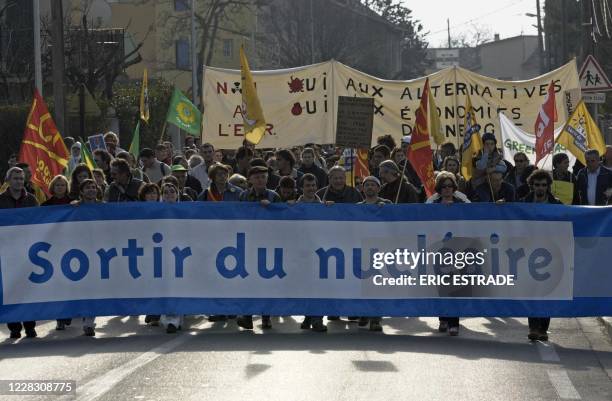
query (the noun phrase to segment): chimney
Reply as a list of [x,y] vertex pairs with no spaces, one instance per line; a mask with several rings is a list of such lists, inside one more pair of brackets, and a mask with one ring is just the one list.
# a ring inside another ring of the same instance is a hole
[[498,41],[500,40],[500,36],[499,33],[495,33],[494,36],[494,41]]

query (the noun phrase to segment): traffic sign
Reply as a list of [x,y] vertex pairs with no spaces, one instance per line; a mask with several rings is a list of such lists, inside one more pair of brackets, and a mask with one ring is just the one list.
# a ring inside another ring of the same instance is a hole
[[584,93],[582,96],[585,103],[598,104],[602,104],[606,102],[606,94],[604,93],[594,93],[588,92],[590,93]]
[[581,68],[579,76],[580,76],[580,81],[582,92],[595,92],[608,91],[612,90],[612,85],[609,79],[599,64],[592,55],[588,55],[585,60]]

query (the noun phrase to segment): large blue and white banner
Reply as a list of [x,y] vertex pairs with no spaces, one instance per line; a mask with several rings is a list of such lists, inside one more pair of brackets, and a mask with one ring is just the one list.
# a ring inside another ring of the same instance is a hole
[[276,204],[265,207],[258,204],[197,202],[171,205],[144,203],[46,207],[0,211],[0,322],[44,319],[65,317],[175,313],[188,314],[225,314],[407,316],[567,316],[612,315],[612,207],[598,208],[526,204],[406,205],[367,206],[353,205]]

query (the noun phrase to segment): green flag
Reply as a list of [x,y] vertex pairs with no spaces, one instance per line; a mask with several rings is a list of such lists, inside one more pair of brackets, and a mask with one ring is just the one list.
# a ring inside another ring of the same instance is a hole
[[181,91],[175,88],[171,100],[166,119],[167,122],[174,125],[183,130],[188,132],[193,135],[200,136],[201,130],[201,125],[202,117],[200,112]]
[[93,171],[93,169],[97,168],[97,167],[93,158],[87,146],[87,142],[83,141],[82,137],[81,139],[80,137],[81,149],[81,163],[86,164],[89,168],[89,169]]
[[136,161],[139,157],[140,147],[140,119],[137,123],[133,136],[133,138],[129,148],[129,153],[133,155]]

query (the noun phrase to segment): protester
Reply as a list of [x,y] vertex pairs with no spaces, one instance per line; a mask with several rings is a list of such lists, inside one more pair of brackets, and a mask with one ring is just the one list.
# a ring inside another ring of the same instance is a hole
[[320,189],[316,194],[321,198],[323,202],[346,203],[357,203],[362,201],[363,199],[362,195],[354,188],[346,185],[346,172],[344,168],[340,166],[333,166],[328,173],[328,179],[329,185]]
[[192,188],[186,185],[187,179],[187,169],[181,165],[178,164],[171,167],[171,174],[177,179],[178,183],[178,188],[180,192],[185,194],[189,196],[192,200],[196,200],[200,192],[202,192],[202,188],[199,186],[199,182],[197,180],[193,179],[198,185],[197,190],[196,188]]
[[444,169],[443,165],[444,161],[447,157],[452,157],[456,156],[457,151],[455,146],[452,142],[448,142],[448,141],[441,144],[439,150],[435,152],[434,157],[434,169],[438,171]]
[[291,204],[296,202],[298,195],[298,193],[295,180],[289,176],[285,176],[280,179],[279,185],[276,192],[278,193],[281,198],[282,202],[290,203]]
[[[26,163],[18,162],[15,167],[18,167],[23,171],[25,176],[25,180],[24,189],[29,193],[35,196],[36,199],[39,205],[47,200],[47,196],[39,185],[31,181],[32,175],[29,165]],[[6,181],[0,188],[0,192],[5,191],[9,185]]]
[[[33,194],[29,193],[25,190],[25,172],[19,167],[12,167],[7,172],[5,178],[5,183],[7,187],[0,195],[0,209],[6,209],[30,207],[38,206],[38,202]],[[36,321],[26,321],[24,322],[11,322],[7,324],[10,334],[10,339],[17,339],[21,337],[21,331],[23,327],[27,338],[33,338],[37,336],[36,329]]]
[[116,157],[119,152],[125,151],[119,147],[119,138],[114,132],[110,131],[105,134],[103,138],[106,146],[106,149],[111,156]]
[[[562,204],[562,202],[553,195],[551,191],[551,187],[553,180],[549,172],[542,170],[535,170],[528,178],[528,184],[532,191],[521,201],[528,203],[553,204]],[[528,338],[533,341],[548,341],[548,330],[550,323],[550,317],[528,317],[529,333]]]
[[138,179],[146,183],[150,182],[149,177],[136,165],[136,160],[132,154],[126,151],[120,151],[116,156],[116,158],[125,160],[129,164],[131,171],[133,177]]
[[288,176],[292,178],[298,183],[303,175],[303,173],[295,168],[296,162],[295,156],[291,150],[283,149],[276,152],[275,156],[277,160],[278,166],[278,175],[281,177]]
[[147,183],[142,185],[139,191],[138,200],[142,202],[159,202],[161,198],[161,194],[160,189],[158,185],[153,183]]
[[[166,333],[171,334],[178,332],[176,331],[182,329],[184,319],[184,315],[174,314],[163,314],[160,318],[160,323],[166,327]],[[163,203],[175,203],[180,201],[178,194],[179,194],[179,189],[171,183],[165,182],[161,187],[161,198]]]
[[172,164],[172,153],[171,151],[166,144],[162,143],[160,143],[156,145],[155,150],[155,157],[158,161],[163,163],[167,165],[168,166]]
[[214,151],[213,158],[213,163],[222,163],[223,161],[224,156],[222,151],[219,149],[218,149]]
[[[377,177],[373,176],[364,177],[363,184],[363,191],[365,196],[364,200],[357,203],[364,205],[377,205],[381,206],[387,204],[391,204],[391,201],[380,197],[379,194],[381,187],[381,182]],[[358,324],[361,328],[369,324],[369,331],[382,331],[381,321],[383,317],[361,317]]]
[[482,136],[483,148],[476,158],[474,162],[475,167],[473,172],[473,176],[471,180],[471,184],[472,188],[478,188],[481,184],[486,183],[487,176],[494,172],[502,173],[502,178],[508,169],[503,159],[503,157],[497,148],[497,140],[494,134],[486,133]]
[[112,176],[110,172],[110,164],[112,160],[110,153],[102,149],[96,149],[93,153],[94,162],[97,167],[103,170],[106,179],[106,183],[109,184],[112,182]]
[[248,183],[246,177],[245,177],[237,173],[232,175],[229,179],[229,183],[243,190],[249,189],[248,188]]
[[70,204],[72,200],[69,195],[69,183],[66,177],[62,175],[58,175],[53,178],[49,184],[49,192],[52,196],[40,205],[42,206],[46,206],[63,205]]
[[[240,194],[240,201],[247,202],[259,202],[262,206],[266,206],[272,203],[282,202],[280,196],[275,192],[265,187],[268,181],[268,168],[264,166],[253,166],[248,173],[248,179],[251,186],[249,190],[245,191]],[[253,329],[253,324],[252,315],[243,315],[238,317],[237,322],[238,326],[249,330]],[[270,316],[266,315],[262,315],[262,329],[268,329],[272,328]]]
[[259,158],[253,158],[250,163],[251,167],[259,166],[267,168],[268,174],[267,188],[271,190],[276,190],[279,184],[281,177],[277,174],[269,167],[268,167],[266,163],[263,159]]
[[77,165],[81,163],[81,144],[80,142],[76,142],[71,146],[70,151],[70,158],[68,162],[67,173],[65,174],[70,174],[74,169]]
[[517,152],[514,156],[514,165],[506,174],[504,181],[512,185],[513,187],[518,189],[520,186],[526,183],[526,179],[529,175],[526,177],[523,176],[524,171],[531,165],[527,156],[524,152]]
[[96,168],[92,171],[92,175],[94,180],[98,186],[100,194],[99,199],[102,199],[107,187],[108,187],[104,171],[102,169]]
[[205,143],[201,145],[200,150],[200,155],[202,156],[207,169],[215,162],[214,157],[215,149],[213,145],[209,143]]
[[[300,172],[304,175],[308,173],[312,174],[316,177],[319,188],[321,188],[327,185],[327,174],[324,169],[320,167],[315,163],[316,155],[314,149],[306,147],[301,154],[301,164],[298,170]],[[297,184],[301,187],[302,183]]]
[[79,190],[80,184],[86,179],[93,179],[92,172],[87,165],[83,164],[78,164],[73,170],[71,176],[69,188],[70,188],[69,194],[70,200],[79,200]]
[[197,199],[197,196],[195,199],[190,196],[194,193],[190,191],[191,195],[190,195],[186,192],[184,190],[180,190],[179,185],[179,180],[173,175],[169,175],[167,176],[162,178],[161,182],[160,183],[160,189],[163,184],[169,183],[176,187],[178,192],[179,200],[182,202],[189,202],[193,201]]
[[391,160],[386,160],[379,165],[379,177],[384,184],[380,191],[380,196],[383,198],[388,199],[394,203],[418,203],[418,194],[416,189],[411,183],[407,181],[406,177],[401,176],[401,172],[396,164]]
[[214,202],[223,201],[239,201],[242,189],[228,182],[230,167],[222,164],[215,164],[210,167],[208,175],[209,175],[211,182],[210,186],[206,189],[198,196],[197,200],[202,201],[210,201]]
[[[99,189],[94,180],[91,179],[87,179],[79,184],[79,200],[74,202],[75,205],[94,204],[101,202],[98,197]],[[82,317],[82,327],[84,335],[92,337],[95,336],[95,316],[90,316],[88,317]],[[123,160],[115,160],[120,161],[127,166],[127,162]]]
[[[433,201],[433,203],[448,204],[459,203],[469,203],[469,200],[456,196],[458,187],[454,173],[443,171],[436,176],[435,188],[438,198]],[[450,336],[457,336],[459,333],[459,317],[452,317],[444,316],[439,318],[439,332],[448,332]]]
[[512,185],[503,181],[503,173],[499,171],[493,171],[488,174],[488,179],[474,190],[473,197],[473,202],[496,202],[500,203],[507,202],[515,202],[515,190]]
[[200,186],[200,188],[205,189],[210,185],[210,180],[207,172],[208,168],[203,159],[200,155],[192,155],[188,162],[189,166],[188,177],[189,175],[189,182],[192,183],[193,179],[197,180]]
[[577,186],[581,205],[601,206],[608,205],[612,194],[612,171],[601,164],[600,160],[600,156],[597,150],[591,149],[585,152],[586,166],[577,174]]
[[466,194],[468,193],[467,183],[465,179],[461,174],[460,169],[460,162],[458,158],[453,155],[449,155],[451,156],[446,156],[442,164],[442,171],[446,171],[454,174],[457,185],[457,191]]
[[607,168],[612,170],[612,145],[606,145],[606,150],[604,156],[603,155],[602,165]]
[[378,145],[372,149],[371,154],[369,165],[371,174],[379,178],[380,178],[379,171],[379,167],[382,162],[391,158],[391,150],[385,145]]
[[143,183],[142,181],[132,176],[130,167],[126,161],[122,159],[116,159],[111,162],[111,174],[113,181],[107,189],[104,195],[104,200],[107,202],[130,202],[138,200],[138,193]]
[[140,151],[139,156],[140,162],[142,163],[143,169],[143,173],[149,178],[151,182],[158,183],[162,178],[170,173],[170,167],[166,164],[157,159],[156,155],[160,152],[155,152],[149,148],[144,148]]
[[553,178],[552,189],[552,193],[566,205],[580,205],[580,199],[576,183],[576,179],[573,173],[569,171],[569,163],[570,165],[569,157],[564,153],[558,153],[553,156],[552,161],[553,170],[552,172]]

